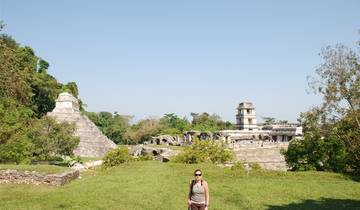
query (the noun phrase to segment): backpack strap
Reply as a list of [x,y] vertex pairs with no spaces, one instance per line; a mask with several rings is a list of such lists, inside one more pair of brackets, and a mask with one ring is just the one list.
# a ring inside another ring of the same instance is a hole
[[190,185],[189,198],[191,197],[193,193],[193,189],[194,183],[196,181],[192,180]]

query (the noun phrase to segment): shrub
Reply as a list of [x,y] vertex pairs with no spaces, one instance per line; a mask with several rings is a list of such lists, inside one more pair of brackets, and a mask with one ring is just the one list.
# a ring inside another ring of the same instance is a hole
[[79,137],[73,136],[75,129],[75,125],[64,122],[60,123],[56,122],[53,118],[47,117],[43,118],[35,121],[33,125],[31,130],[28,135],[34,145],[33,157],[37,160],[49,160],[53,156],[73,156],[73,151],[80,141]]
[[246,173],[247,171],[245,167],[244,163],[240,162],[235,162],[229,169],[231,170],[225,170],[225,173],[232,177],[242,177],[248,173]]
[[30,163],[32,155],[32,150],[33,146],[29,139],[28,139],[26,135],[22,134],[17,134],[19,135],[13,135],[6,143],[2,144],[0,144],[0,162],[9,163],[13,163],[20,164],[18,163],[26,164]]
[[18,103],[14,99],[0,97],[0,162],[23,163],[29,163],[32,153],[33,146],[30,140],[26,135],[28,131],[30,122],[31,122],[32,112],[30,109]]
[[50,165],[55,165],[62,166],[71,167],[75,165],[77,163],[81,163],[81,158],[78,156],[74,157],[66,156],[62,155],[64,156],[53,157],[53,159],[48,161]]
[[147,153],[143,155],[138,158],[138,160],[142,161],[153,160],[154,156],[152,153]]
[[232,161],[234,158],[234,153],[227,147],[226,143],[222,142],[218,142],[210,140],[208,141],[195,140],[192,145],[184,149],[184,152],[174,157],[174,161],[177,162],[185,163],[190,164],[194,164],[204,162],[220,163],[224,163]]
[[331,137],[325,138],[315,138],[311,139],[307,137],[303,140],[297,140],[291,141],[287,150],[282,152],[288,165],[292,170],[297,171],[301,171],[314,170],[325,171],[344,172],[346,169],[346,164],[348,160],[348,154],[345,147],[339,139]]
[[244,164],[240,162],[236,162],[231,168],[231,170],[236,171],[241,171],[241,172],[245,171],[245,169]]
[[125,147],[118,147],[108,152],[103,159],[104,163],[102,164],[106,167],[111,167],[115,166],[128,162],[132,160],[132,158],[129,154],[129,150]]
[[257,163],[249,163],[249,167],[250,167],[252,171],[259,172],[263,171],[263,170],[259,164]]

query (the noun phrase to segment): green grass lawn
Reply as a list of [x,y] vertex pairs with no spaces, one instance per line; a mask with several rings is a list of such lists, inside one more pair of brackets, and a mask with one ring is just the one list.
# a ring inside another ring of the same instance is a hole
[[34,171],[42,173],[51,174],[63,173],[63,172],[71,170],[67,167],[63,167],[51,165],[23,165],[5,164],[0,164],[0,170],[6,170],[8,169],[20,171]]
[[291,172],[241,173],[237,173],[228,169],[222,169],[213,165],[187,165],[172,163],[163,163],[152,161],[134,162],[106,170],[100,169],[83,173],[81,178],[61,187],[4,184],[0,184],[0,209],[114,209],[135,210],[139,209],[152,210],[177,210],[186,209],[186,196],[188,192],[188,186],[194,170],[198,168],[203,169],[204,179],[208,181],[210,188],[210,209],[214,210],[267,209],[271,210],[294,209],[360,209],[360,183],[344,176],[332,173],[308,172],[295,173]]
[[93,161],[102,160],[103,157],[81,157],[81,162],[82,160],[85,164],[85,162]]

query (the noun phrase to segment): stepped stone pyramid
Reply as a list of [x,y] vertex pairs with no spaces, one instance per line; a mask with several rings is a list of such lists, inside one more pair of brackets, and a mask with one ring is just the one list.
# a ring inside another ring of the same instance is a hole
[[65,91],[64,93],[61,93],[56,101],[56,105],[55,109],[47,114],[49,116],[54,118],[60,122],[64,122],[75,123],[76,127],[75,136],[80,137],[80,142],[78,146],[74,151],[74,154],[79,156],[86,157],[99,157],[104,155],[110,150],[116,147],[116,144],[107,138],[88,117],[82,114],[79,110],[79,106],[78,101],[75,97]]

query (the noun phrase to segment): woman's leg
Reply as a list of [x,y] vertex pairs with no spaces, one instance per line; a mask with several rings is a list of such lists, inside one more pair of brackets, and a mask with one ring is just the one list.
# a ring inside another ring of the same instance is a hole
[[191,210],[204,210],[205,208],[205,204],[196,204],[192,203],[190,207],[191,207]]

